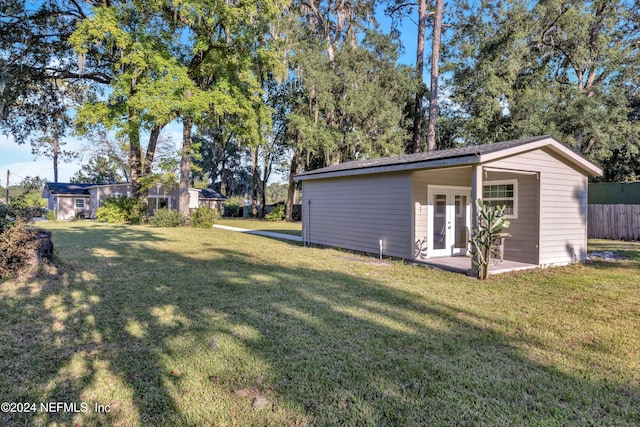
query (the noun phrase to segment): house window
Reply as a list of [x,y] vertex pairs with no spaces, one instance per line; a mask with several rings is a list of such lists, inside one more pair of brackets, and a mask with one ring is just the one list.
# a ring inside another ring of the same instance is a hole
[[506,206],[505,211],[506,216],[510,218],[517,218],[518,192],[517,180],[505,180],[503,181],[488,181],[484,183],[483,190],[483,201],[488,202],[490,206],[502,205]]
[[85,199],[81,198],[76,198],[75,201],[75,208],[78,209],[85,209]]

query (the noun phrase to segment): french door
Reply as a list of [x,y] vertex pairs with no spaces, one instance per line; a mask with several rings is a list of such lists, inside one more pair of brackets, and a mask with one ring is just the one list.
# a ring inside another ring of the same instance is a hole
[[460,255],[466,255],[471,227],[471,199],[471,190],[465,187],[428,186],[428,257]]

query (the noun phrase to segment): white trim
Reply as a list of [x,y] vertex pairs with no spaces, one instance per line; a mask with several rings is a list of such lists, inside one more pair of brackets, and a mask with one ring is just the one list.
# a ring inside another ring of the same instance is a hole
[[513,185],[514,191],[513,202],[513,214],[505,214],[506,218],[513,219],[518,219],[518,179],[508,179],[506,180],[502,180],[484,181],[482,191],[482,201],[503,200],[508,200],[512,199],[507,197],[503,198],[484,198],[484,189],[486,186],[501,185]]
[[[167,201],[167,208],[168,210],[172,210],[172,195],[156,194],[153,195],[149,194],[147,199],[156,199],[155,202],[155,208],[153,208],[154,211],[158,209],[159,209],[159,203],[160,199],[166,199]],[[151,203],[148,204],[151,205]]]
[[591,176],[602,176],[604,170],[598,166],[579,154],[564,145],[552,136],[548,136],[543,138],[510,148],[489,153],[485,153],[481,155],[481,163],[485,163],[524,152],[546,147],[584,171]]
[[[74,197],[74,209],[78,209],[85,210],[86,208],[86,198],[82,198]],[[82,201],[82,207],[79,207],[77,203],[78,201]]]
[[540,174],[540,171],[529,171],[518,169],[512,169],[502,168],[490,167],[486,166],[482,169],[487,172],[493,172],[506,173],[522,175],[536,175]]
[[445,249],[434,249],[434,226],[433,222],[434,214],[434,206],[432,201],[434,193],[441,191],[446,192],[447,196],[445,216],[445,222],[448,214],[449,220],[455,222],[455,204],[453,199],[456,193],[466,195],[468,199],[466,207],[467,224],[466,225],[469,230],[471,230],[471,202],[471,187],[459,186],[427,185],[427,258],[442,256],[451,256],[457,254],[462,255],[468,253],[468,248],[463,252],[455,249],[450,245],[455,238],[451,232],[447,232],[446,239]]

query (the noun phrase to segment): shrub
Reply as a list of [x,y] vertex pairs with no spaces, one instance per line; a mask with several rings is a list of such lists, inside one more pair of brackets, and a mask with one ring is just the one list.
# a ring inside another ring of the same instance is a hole
[[35,232],[27,228],[26,222],[19,218],[12,222],[10,227],[6,227],[0,230],[0,277],[5,278],[13,276],[20,270],[29,264],[30,260],[34,255],[38,242],[34,237]]
[[103,202],[103,206],[99,207],[96,211],[96,216],[97,220],[110,223],[130,223],[137,224],[142,223],[146,213],[146,207],[141,199],[123,196],[125,197],[109,197]]
[[211,228],[214,224],[219,218],[219,214],[214,210],[209,207],[205,206],[201,206],[194,210],[191,214],[190,218],[190,222],[191,226],[199,228]]
[[230,198],[225,202],[224,207],[224,216],[233,217],[237,217],[242,216],[242,209],[244,205],[243,199],[237,196],[235,196]]
[[179,211],[175,210],[169,210],[166,208],[162,208],[157,210],[154,214],[149,220],[149,224],[155,227],[175,227],[182,226],[186,223],[186,219],[183,214]]
[[50,221],[57,221],[57,219],[56,214],[54,210],[49,210],[46,215],[46,219]]
[[284,220],[285,216],[285,208],[284,204],[278,204],[271,209],[271,212],[265,215],[264,219],[268,221],[279,221]]
[[6,229],[12,226],[13,222],[11,218],[12,216],[9,209],[6,205],[2,204],[0,204],[0,234]]

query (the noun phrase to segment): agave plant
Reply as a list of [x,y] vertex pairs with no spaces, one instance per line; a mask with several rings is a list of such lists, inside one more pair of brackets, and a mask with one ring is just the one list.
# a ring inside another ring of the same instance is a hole
[[487,202],[483,202],[479,197],[476,201],[478,216],[477,229],[475,229],[471,238],[472,247],[473,263],[478,267],[478,279],[485,280],[488,276],[489,266],[492,258],[500,257],[500,247],[496,244],[501,238],[511,236],[501,230],[508,228],[510,224],[504,213],[506,206],[500,205],[493,207]]

